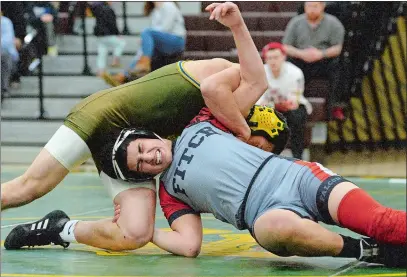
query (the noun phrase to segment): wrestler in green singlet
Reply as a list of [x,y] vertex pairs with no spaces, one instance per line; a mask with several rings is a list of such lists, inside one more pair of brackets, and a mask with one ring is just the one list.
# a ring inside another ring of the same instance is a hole
[[101,91],[90,96],[74,107],[65,119],[64,124],[78,134],[86,143],[91,151],[97,167],[100,169],[100,156],[105,154],[100,152],[101,147],[109,137],[109,133],[116,129],[121,129],[132,126],[149,129],[164,136],[178,135],[188,123],[200,110],[205,104],[199,88],[199,83],[186,72],[183,67],[183,62],[181,61],[161,68],[139,79],[121,86]]

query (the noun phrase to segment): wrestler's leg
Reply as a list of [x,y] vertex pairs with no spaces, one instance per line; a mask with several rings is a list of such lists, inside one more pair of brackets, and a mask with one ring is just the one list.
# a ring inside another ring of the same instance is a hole
[[77,242],[96,247],[112,250],[131,250],[139,248],[149,242],[152,238],[154,226],[155,204],[156,198],[155,191],[155,187],[152,183],[138,186],[137,188],[131,188],[132,184],[128,183],[125,184],[117,183],[102,172],[102,179],[105,184],[107,180],[111,180],[111,183],[117,186],[110,186],[111,192],[115,192],[114,203],[121,206],[121,214],[119,220],[113,224],[112,219],[106,219],[94,221],[86,221],[70,220],[68,216],[62,211],[57,210],[48,214],[38,221],[31,223],[18,225],[9,233],[5,241],[4,245],[6,249],[17,249],[27,246],[37,246],[48,245],[52,243],[66,247],[72,242]]
[[370,237],[380,242],[395,244],[407,244],[406,229],[406,211],[396,210],[381,204],[374,199],[366,192],[350,182],[341,182],[333,188],[329,196],[328,204],[329,212],[334,222],[344,227],[356,232]]
[[[153,183],[144,184],[144,187],[136,187],[138,184],[131,184],[123,181],[112,179],[102,172],[101,177],[103,182],[108,189],[113,199],[114,204],[120,205],[121,212],[120,217],[116,223],[112,223],[112,219],[106,219],[94,221],[80,221],[76,223],[73,221],[68,222],[64,228],[65,231],[70,229],[70,224],[75,223],[74,236],[77,242],[101,248],[113,250],[117,251],[122,250],[132,250],[142,247],[150,241],[153,235],[154,227],[156,199],[155,186]],[[128,189],[125,188],[132,187]]]
[[8,208],[21,206],[31,202],[41,197],[49,192],[57,186],[64,178],[68,174],[69,170],[87,160],[91,155],[86,143],[73,131],[67,127],[63,125],[57,131],[47,144],[41,151],[25,173],[18,177],[1,185],[1,207],[3,210]]
[[337,256],[341,251],[343,247],[343,239],[339,234],[332,232],[315,222],[301,217],[295,213],[291,211],[280,209],[276,209],[267,211],[257,219],[254,225],[254,231],[255,237],[259,244],[267,250],[281,256],[290,256],[294,255],[303,256]]

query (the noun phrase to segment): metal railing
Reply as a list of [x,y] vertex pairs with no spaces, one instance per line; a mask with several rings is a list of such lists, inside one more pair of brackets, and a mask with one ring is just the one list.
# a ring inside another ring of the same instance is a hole
[[83,48],[84,67],[82,73],[83,75],[87,76],[91,76],[92,74],[91,70],[88,63],[87,41],[86,22],[86,9],[88,6],[87,2],[85,1],[86,2],[81,2],[81,3],[83,6],[81,10],[82,28]]
[[[78,4],[82,5],[80,10],[81,10],[82,31],[83,45],[83,49],[84,69],[83,67],[82,75],[88,76],[92,76],[91,68],[90,68],[88,60],[89,55],[87,45],[87,40],[88,36],[86,30],[86,10],[89,4],[85,1]],[[124,26],[123,27],[122,34],[124,35],[128,35],[130,34],[127,21],[127,4],[124,0],[122,3],[122,14]]]
[[[44,108],[44,103],[43,82],[43,58],[41,54],[40,55],[32,60],[28,67],[29,72],[33,73],[37,68],[38,70],[38,76],[39,92],[38,96],[39,102],[39,114],[38,119],[45,119],[45,116],[46,112]],[[31,44],[34,39],[38,34],[38,30],[34,29],[24,37],[24,42],[23,49],[32,46]]]
[[129,35],[130,33],[128,28],[127,19],[127,3],[128,2],[124,1],[122,3],[122,14],[124,26],[123,25],[122,35]]

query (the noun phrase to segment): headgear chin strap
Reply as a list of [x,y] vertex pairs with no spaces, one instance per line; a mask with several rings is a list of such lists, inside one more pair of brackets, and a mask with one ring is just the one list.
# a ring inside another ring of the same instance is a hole
[[128,128],[122,130],[117,138],[112,150],[112,163],[113,167],[116,177],[125,181],[129,181],[140,182],[148,181],[153,179],[155,175],[154,174],[142,173],[129,170],[127,163],[127,148],[130,143],[135,140],[140,138],[157,139],[157,138],[163,141],[163,139],[153,132],[141,129],[133,128]]

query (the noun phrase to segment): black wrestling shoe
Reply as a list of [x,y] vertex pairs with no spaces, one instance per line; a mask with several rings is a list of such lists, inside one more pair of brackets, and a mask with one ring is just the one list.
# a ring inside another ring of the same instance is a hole
[[360,240],[362,251],[361,258],[360,256],[359,260],[371,263],[376,263],[385,265],[386,267],[395,268],[406,268],[407,264],[407,250],[406,245],[399,245],[387,244],[379,243],[374,240],[370,238],[363,238]]
[[52,212],[51,212],[44,217],[38,221],[31,223],[18,225],[10,232],[6,238],[4,243],[4,247],[8,250],[12,250],[19,249],[25,246],[31,247],[36,246],[40,246],[49,245],[52,243],[56,245],[60,245],[66,248],[69,246],[69,242],[64,242],[59,235],[59,234],[63,229],[64,226],[70,219],[63,211],[57,210]]

